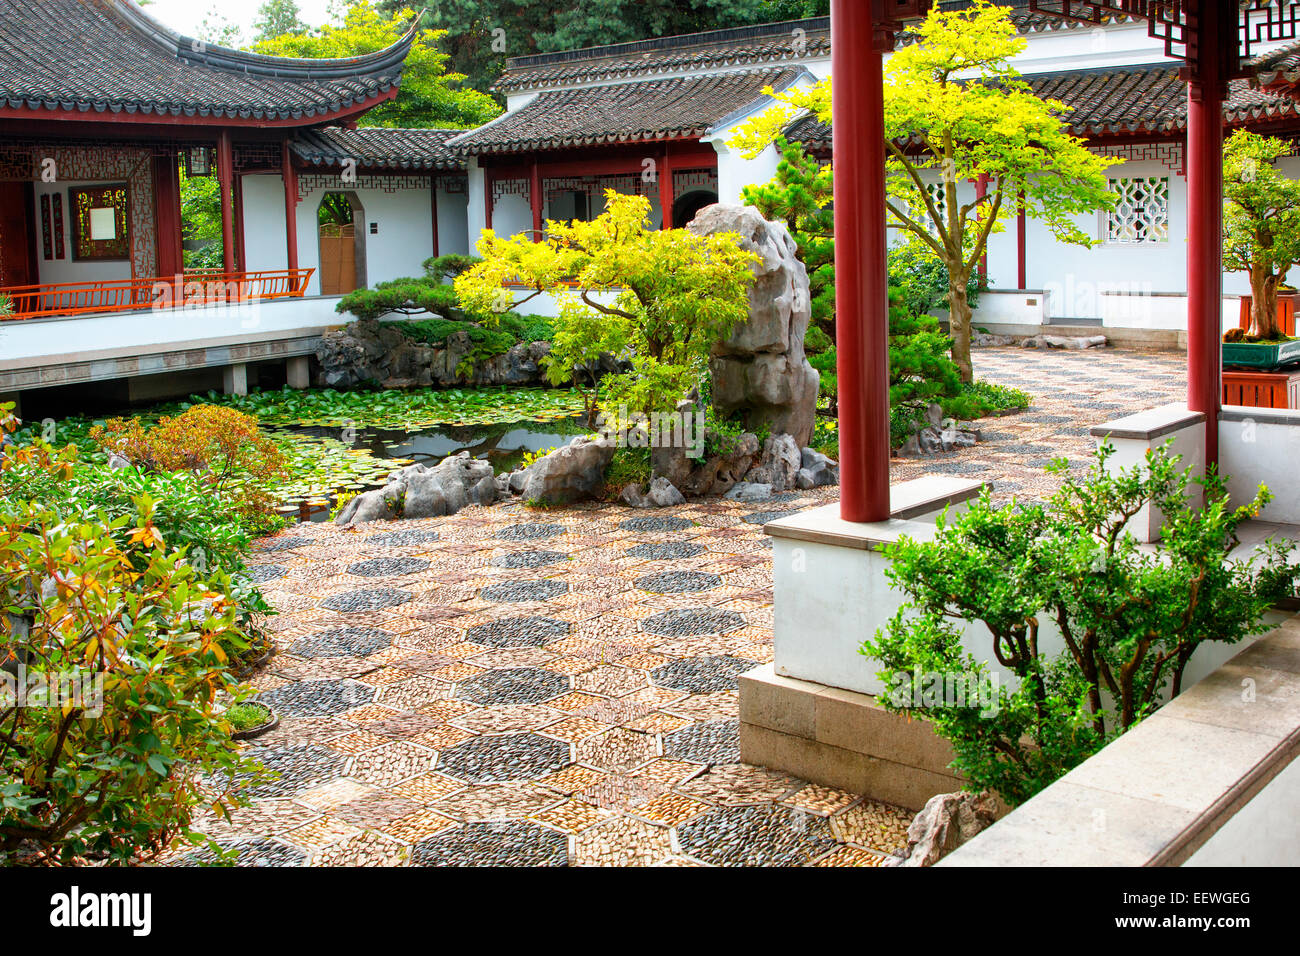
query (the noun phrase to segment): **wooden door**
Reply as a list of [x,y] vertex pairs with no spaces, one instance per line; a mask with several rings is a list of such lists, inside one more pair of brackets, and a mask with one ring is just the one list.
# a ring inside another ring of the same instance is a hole
[[37,283],[32,264],[31,193],[29,184],[22,182],[0,182],[0,287],[7,287]]
[[355,242],[354,225],[342,225],[321,225],[320,230],[320,278],[322,295],[346,294],[357,288],[355,261]]

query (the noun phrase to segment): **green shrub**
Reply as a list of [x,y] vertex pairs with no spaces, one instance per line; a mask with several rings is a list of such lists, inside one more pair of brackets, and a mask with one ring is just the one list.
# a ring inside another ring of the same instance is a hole
[[889,316],[889,364],[891,420],[891,441],[900,445],[923,419],[930,404],[939,403],[954,417],[971,418],[978,414],[978,406],[972,398],[963,394],[959,369],[949,356],[951,341],[940,329],[938,320],[928,315],[909,311],[900,292],[891,288]]
[[248,702],[233,705],[225,711],[224,717],[235,731],[242,731],[261,726],[269,719],[270,713],[268,708],[264,705]]
[[[947,266],[931,251],[915,239],[891,244],[886,258],[890,285],[897,289],[903,306],[910,314],[923,315],[935,310],[947,311],[948,307],[949,281]],[[970,307],[976,308],[984,276],[973,272],[967,284],[967,296]]]
[[[28,688],[37,677],[49,688],[56,680],[84,682],[89,693],[62,697],[62,707],[37,700],[20,707],[10,694],[0,704],[0,863],[70,864],[84,859],[117,863],[148,861],[177,837],[200,841],[190,824],[196,807],[213,804],[214,797],[200,789],[200,776],[233,776],[251,769],[230,746],[217,698],[236,691],[225,648],[247,646],[249,636],[239,623],[240,610],[228,573],[212,569],[200,574],[182,549],[169,545],[154,520],[157,505],[145,495],[135,501],[133,514],[81,518],[41,500],[7,494],[0,496],[0,660],[22,665]],[[69,478],[74,467],[70,450],[56,451],[40,442],[6,448],[0,476],[17,468],[44,471],[56,479]],[[218,793],[215,799],[222,808],[235,800],[231,793]]]
[[[888,576],[910,601],[861,651],[880,661],[888,690],[877,698],[889,709],[925,718],[954,746],[954,766],[974,789],[992,789],[1014,806],[1039,791],[1156,709],[1167,694],[1180,693],[1185,666],[1201,643],[1232,643],[1267,630],[1262,616],[1281,598],[1294,593],[1300,567],[1287,563],[1288,544],[1271,543],[1251,561],[1229,559],[1241,523],[1256,516],[1272,496],[1263,488],[1252,503],[1235,509],[1227,504],[1225,480],[1216,476],[1192,480],[1166,448],[1150,451],[1145,465],[1122,469],[1106,466],[1114,448],[1105,444],[1087,474],[1075,479],[1063,458],[1048,469],[1065,480],[1046,505],[994,507],[988,494],[950,522],[941,521],[933,542],[905,538],[885,550],[892,563]],[[1167,518],[1159,554],[1144,550],[1122,526],[1148,503],[1157,506]],[[936,674],[944,686],[997,688],[982,699],[943,700],[933,697]],[[980,622],[989,651],[973,654],[962,646],[960,621]],[[989,680],[989,659],[995,659],[1015,676],[1014,686]],[[1050,624],[1062,632],[1065,648],[1058,653],[1040,630]],[[1204,507],[1187,495],[1204,490]]]
[[[974,417],[980,417],[996,412],[1028,408],[1033,398],[1027,393],[1019,389],[987,381],[976,381],[971,383],[962,383],[961,395],[971,398],[977,407]],[[951,414],[955,414],[946,407],[945,411]]]
[[612,497],[617,495],[622,488],[629,484],[643,486],[651,480],[651,450],[646,448],[620,447],[616,450],[605,473],[607,496]]
[[352,313],[359,319],[376,319],[388,314],[434,314],[446,319],[463,319],[466,314],[454,289],[449,281],[479,261],[476,257],[451,254],[427,259],[422,263],[426,275],[419,277],[399,278],[378,283],[372,288],[355,290],[344,296],[336,306],[336,313]]
[[401,278],[379,283],[372,289],[357,289],[343,296],[336,306],[337,313],[351,313],[359,319],[376,319],[389,314],[413,315],[427,313],[435,314],[447,319],[461,318],[463,314],[453,287],[427,278]]
[[804,345],[806,353],[812,355],[833,348],[834,344],[830,337],[821,326],[810,324],[806,332]]

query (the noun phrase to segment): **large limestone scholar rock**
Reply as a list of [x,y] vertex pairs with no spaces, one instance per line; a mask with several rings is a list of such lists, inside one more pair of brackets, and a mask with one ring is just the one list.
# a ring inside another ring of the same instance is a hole
[[740,234],[742,247],[761,257],[754,268],[755,280],[749,292],[749,320],[737,326],[730,337],[715,348],[711,363],[714,407],[724,417],[741,412],[751,429],[766,421],[773,433],[789,433],[800,448],[808,443],[812,435],[820,377],[804,356],[804,339],[811,317],[811,301],[806,269],[796,256],[796,245],[784,225],[767,221],[752,207],[716,203],[701,210],[687,228],[699,236],[730,232]]

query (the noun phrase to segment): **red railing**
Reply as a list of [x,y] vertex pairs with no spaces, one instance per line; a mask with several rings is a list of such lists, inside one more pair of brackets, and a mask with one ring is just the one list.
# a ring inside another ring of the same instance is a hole
[[0,316],[0,321],[134,310],[212,306],[233,302],[303,297],[314,268],[290,270],[271,270],[252,272],[192,272],[176,276],[0,287],[0,296],[7,297],[11,312]]

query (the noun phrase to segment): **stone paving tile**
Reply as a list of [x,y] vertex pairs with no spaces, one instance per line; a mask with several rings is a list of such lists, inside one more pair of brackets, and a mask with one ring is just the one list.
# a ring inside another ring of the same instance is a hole
[[[397,865],[425,863],[721,865],[750,864],[874,865],[905,844],[911,813],[737,761],[738,674],[772,657],[772,552],[760,524],[774,515],[832,503],[836,488],[786,492],[767,502],[699,501],[647,515],[602,502],[540,513],[515,504],[469,508],[452,517],[345,531],[329,525],[303,525],[258,543],[250,571],[279,613],[268,622],[279,653],[250,683],[281,713],[281,726],[250,745],[283,776],[252,785],[253,805],[208,828],[225,845],[243,845],[246,859],[274,864]],[[1026,413],[982,420],[980,445],[949,456],[891,461],[891,481],[903,481],[928,472],[967,475],[993,482],[995,501],[1041,499],[1058,484],[1041,466],[1055,455],[1084,463],[1093,449],[1088,427],[1182,397],[1185,379],[1180,356],[1112,350],[1071,354],[980,348],[973,356],[978,377],[1029,391],[1034,401]]]

